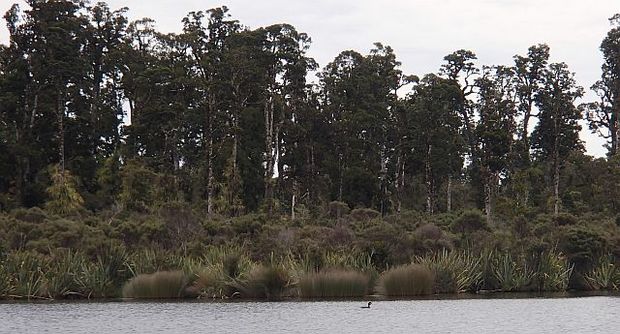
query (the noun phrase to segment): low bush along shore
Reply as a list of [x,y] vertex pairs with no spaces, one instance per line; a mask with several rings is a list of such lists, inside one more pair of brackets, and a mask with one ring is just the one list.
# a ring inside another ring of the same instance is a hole
[[178,256],[172,253],[145,250],[129,253],[120,247],[107,250],[106,254],[92,259],[82,253],[69,250],[57,250],[46,255],[30,252],[11,252],[3,255],[0,264],[0,298],[15,299],[113,298],[118,297],[143,299],[154,298],[253,298],[273,300],[284,298],[353,298],[376,294],[388,297],[401,297],[448,293],[488,291],[566,291],[572,280],[579,279],[586,289],[617,290],[620,286],[620,270],[606,257],[602,257],[586,272],[577,272],[575,264],[570,263],[563,254],[554,249],[537,253],[514,255],[508,252],[486,251],[478,253],[446,250],[420,257],[414,257],[410,263],[379,270],[368,255],[347,253],[323,253],[315,259],[295,256],[273,257],[264,263],[254,262],[241,247],[212,247],[200,258]]

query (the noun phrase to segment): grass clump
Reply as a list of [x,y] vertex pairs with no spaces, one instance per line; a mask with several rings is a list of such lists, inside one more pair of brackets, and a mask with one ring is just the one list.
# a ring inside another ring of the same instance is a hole
[[181,298],[186,297],[186,289],[189,281],[183,271],[161,271],[150,274],[140,274],[129,281],[123,286],[122,294],[124,298],[149,299],[164,299]]
[[379,278],[377,289],[379,293],[388,296],[400,297],[432,294],[434,289],[434,274],[428,267],[418,264],[410,264],[393,268],[386,271]]
[[246,279],[242,281],[237,281],[233,282],[234,286],[236,287],[243,298],[265,298],[271,300],[276,300],[281,298],[289,284],[288,272],[279,266],[273,265],[256,265],[249,273]]
[[368,290],[369,280],[368,276],[360,272],[352,270],[336,269],[310,273],[301,278],[298,285],[301,298],[336,298],[359,297],[365,296]]

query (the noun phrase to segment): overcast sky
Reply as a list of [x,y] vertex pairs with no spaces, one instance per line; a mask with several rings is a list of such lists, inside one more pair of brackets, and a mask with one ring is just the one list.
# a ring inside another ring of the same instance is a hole
[[[421,75],[437,71],[445,55],[457,49],[470,49],[478,55],[480,65],[511,64],[513,55],[526,53],[528,46],[539,43],[547,43],[551,48],[552,61],[565,61],[576,74],[578,83],[588,89],[599,77],[602,58],[598,49],[601,41],[610,27],[608,18],[620,12],[620,1],[616,0],[363,0],[332,1],[328,0],[299,1],[291,0],[232,0],[222,1],[200,0],[108,0],[110,8],[128,7],[130,19],[149,17],[156,20],[158,29],[163,32],[179,32],[181,19],[190,11],[204,10],[224,5],[228,6],[231,14],[243,24],[254,28],[276,23],[288,23],[311,36],[313,42],[309,54],[317,60],[322,68],[341,51],[351,49],[364,53],[368,52],[374,42],[380,42],[393,47],[405,73]],[[583,136],[589,153],[598,156],[604,155],[603,141],[592,135],[584,124]],[[0,28],[0,43],[6,44],[8,40],[6,28],[3,24]],[[15,0],[11,0],[0,0],[0,9],[5,12]],[[591,92],[583,100],[596,99]]]

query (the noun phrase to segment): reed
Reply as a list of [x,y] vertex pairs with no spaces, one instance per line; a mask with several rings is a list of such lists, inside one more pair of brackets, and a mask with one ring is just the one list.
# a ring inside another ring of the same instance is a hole
[[353,270],[337,269],[333,269],[307,274],[301,278],[298,284],[299,293],[302,298],[341,298],[362,297],[366,295],[368,291],[369,281],[368,275]]
[[434,276],[432,271],[426,266],[418,264],[410,264],[393,268],[386,271],[381,275],[378,281],[377,290],[380,294],[387,296],[398,297],[425,295],[432,294],[434,289]]
[[185,291],[188,285],[188,280],[185,274],[180,271],[161,271],[150,274],[141,274],[128,281],[123,287],[122,294],[124,298],[149,299],[163,299],[182,298],[186,296]]

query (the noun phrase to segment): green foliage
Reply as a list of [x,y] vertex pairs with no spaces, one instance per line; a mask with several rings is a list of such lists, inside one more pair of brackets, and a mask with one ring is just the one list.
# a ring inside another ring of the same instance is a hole
[[59,214],[66,214],[76,212],[82,209],[84,201],[77,189],[76,180],[69,170],[62,170],[59,166],[55,165],[50,168],[50,175],[52,183],[47,189],[47,193],[50,199],[46,204],[46,208],[51,212]]
[[480,282],[482,275],[480,268],[480,258],[469,252],[462,252],[445,250],[434,254],[416,258],[415,262],[431,270],[435,279],[434,293],[455,293],[467,291],[473,291]]
[[120,203],[128,210],[144,211],[154,203],[155,199],[155,194],[154,185],[156,182],[157,175],[152,171],[138,162],[133,160],[127,162],[121,169],[120,173],[121,181],[121,190],[119,196]]
[[531,283],[536,273],[522,261],[518,261],[521,259],[514,260],[510,253],[493,255],[493,268],[492,273],[494,278],[498,285],[497,287],[503,291],[521,291],[526,289]]
[[609,256],[604,256],[599,259],[597,264],[589,272],[584,275],[591,288],[595,290],[620,290],[620,270],[615,263],[612,262]]
[[476,210],[469,210],[464,212],[452,223],[450,227],[452,231],[465,234],[469,234],[478,231],[490,231],[490,228],[487,223],[486,219],[480,211]]
[[427,295],[433,293],[435,287],[434,285],[435,279],[432,271],[427,267],[417,264],[410,264],[390,269],[382,273],[378,282],[377,289],[380,294],[387,296],[393,296],[402,297],[406,296]]

